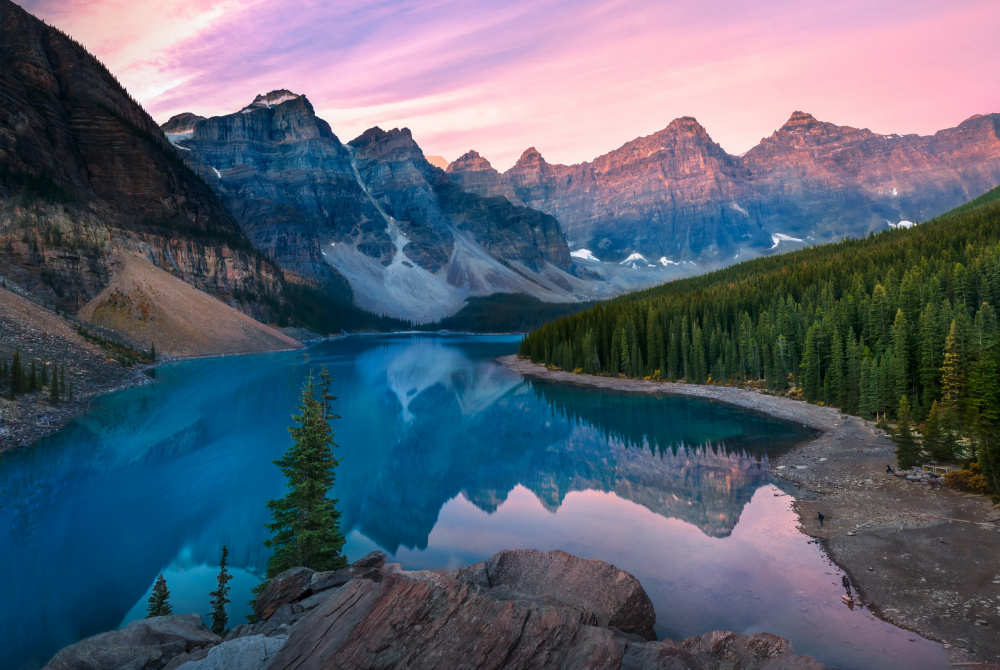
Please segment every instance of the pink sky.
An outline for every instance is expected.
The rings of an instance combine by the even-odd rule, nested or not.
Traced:
[[[248,104],[256,94],[283,87],[305,94],[344,142],[372,126],[409,127],[425,152],[453,159],[473,147],[500,169],[508,168],[527,146],[535,146],[551,162],[571,163],[592,159],[634,138],[656,132],[678,116],[695,116],[727,151],[740,154],[781,125],[794,110],[811,111],[818,119],[890,133],[932,133],[978,113],[1000,112],[1000,3],[995,0],[828,0],[824,2],[720,0],[639,2],[627,0],[388,0],[369,2],[357,0],[22,0],[22,6],[86,44],[161,123],[175,113],[190,111],[206,116],[230,113]]]

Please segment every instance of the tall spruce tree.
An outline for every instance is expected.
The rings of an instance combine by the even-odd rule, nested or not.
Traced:
[[[230,590],[228,583],[233,577],[228,571],[227,564],[228,550],[224,544],[220,561],[220,570],[217,579],[218,589],[210,593],[212,597],[211,603],[212,609],[211,615],[212,619],[211,630],[222,637],[228,626],[228,618],[225,606],[231,601],[228,597]]]
[[[905,395],[900,398],[896,426],[892,438],[896,445],[897,464],[904,469],[910,469],[919,463],[921,454],[920,447],[913,435],[910,415],[911,411],[909,403]]]
[[[320,399],[316,398],[317,388],[311,373],[304,387],[299,405],[300,414],[292,416],[298,425],[288,428],[294,442],[281,459],[274,461],[286,476],[288,492],[283,498],[267,501],[273,522],[265,524],[273,536],[263,543],[274,551],[267,564],[266,576],[268,580],[292,567],[304,566],[318,571],[336,570],[347,566],[342,550],[345,540],[339,526],[340,514],[336,507],[336,500],[328,497],[335,482],[335,468],[340,462],[332,452],[336,446],[329,421],[337,417],[332,411],[329,373],[324,367],[321,372]]]
[[[167,616],[172,614],[172,608],[169,602],[170,593],[165,579],[162,573],[160,573],[155,583],[151,594],[148,600],[147,618],[162,616]]]

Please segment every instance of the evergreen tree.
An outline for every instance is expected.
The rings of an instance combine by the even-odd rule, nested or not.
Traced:
[[[60,397],[60,387],[58,373],[58,364],[53,364],[52,379],[50,386],[50,402],[53,404],[58,404]]]
[[[48,365],[43,361],[41,364],[41,371],[40,388],[44,388],[45,386],[49,385],[48,378]]]
[[[892,354],[893,366],[893,373],[894,399],[911,393],[910,368],[909,325],[902,309],[896,311],[893,327],[893,350]]]
[[[29,392],[35,392],[38,388],[38,382],[36,374],[36,367],[35,360],[32,358],[30,372],[27,383]]]
[[[946,428],[942,408],[935,400],[932,404],[924,424],[923,439],[923,447],[933,458],[943,461],[950,461],[954,459],[956,444],[955,435]]]
[[[170,593],[165,579],[162,573],[160,573],[154,585],[151,595],[148,600],[147,618],[162,616],[167,616],[172,614],[172,608],[169,602]]]
[[[342,550],[345,540],[339,528],[340,513],[336,509],[336,500],[328,497],[335,481],[335,468],[340,462],[333,454],[334,442],[329,420],[339,417],[332,413],[329,376],[323,368],[320,400],[316,399],[316,386],[311,373],[305,385],[299,405],[300,414],[292,416],[298,425],[289,428],[294,443],[276,463],[286,477],[287,493],[283,498],[267,501],[273,522],[265,524],[273,536],[263,544],[274,550],[267,564],[266,578],[270,579],[289,568],[303,566],[318,571],[336,570],[347,566]]]
[[[151,344],[149,354],[149,359],[152,363],[156,361],[156,354],[155,343],[151,342]]]
[[[813,402],[819,401],[821,394],[821,384],[822,378],[820,350],[821,327],[819,323],[814,323],[807,332],[803,357],[800,367],[802,374],[802,387],[806,400]]]
[[[228,619],[225,606],[231,601],[228,597],[230,589],[228,583],[232,578],[227,569],[227,562],[228,550],[224,544],[220,561],[220,569],[217,580],[218,588],[209,594],[213,597],[211,601],[212,610],[211,614],[212,620],[211,630],[222,637],[228,626]]]
[[[73,383],[71,379],[70,384],[68,391],[68,395],[66,392],[65,365],[60,367],[60,380],[59,384],[61,393],[68,396],[68,398],[71,402],[73,399]]]
[[[897,464],[904,469],[910,469],[919,463],[921,458],[921,449],[912,433],[910,406],[906,396],[902,396],[900,400],[896,425],[892,438],[896,445]]]
[[[941,407],[943,428],[945,432],[952,434],[960,433],[960,423],[961,415],[960,404],[962,399],[963,381],[961,372],[963,364],[960,348],[960,343],[957,333],[957,320],[952,320],[945,343],[944,361],[941,370],[941,390],[942,400]]]

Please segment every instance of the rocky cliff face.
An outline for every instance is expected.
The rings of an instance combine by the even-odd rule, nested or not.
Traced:
[[[218,192],[255,245],[271,257],[297,281],[322,285],[346,276],[360,305],[372,311],[426,322],[456,311],[467,296],[519,290],[547,299],[573,300],[572,260],[557,220],[499,197],[484,197],[463,191],[439,169],[429,164],[408,130],[373,128],[345,146],[326,123],[317,117],[307,98],[281,89],[261,96],[238,113],[206,119],[190,114],[177,116],[164,125],[180,156]]]
[[[635,140],[591,162],[568,166],[548,164],[533,147],[525,152],[515,166],[502,175],[474,150],[449,165],[448,174],[463,188],[486,195],[500,195],[554,215],[559,220],[573,248],[588,248],[603,260],[620,259],[634,251],[669,262],[695,261],[714,265],[753,255],[786,249],[790,245],[833,240],[862,234],[904,221],[923,221],[977,196],[1000,183],[1000,115],[975,116],[956,127],[928,137],[888,135],[820,122],[808,114],[796,112],[783,127],[741,157],[729,155],[713,142],[703,127],[690,117],[678,119],[658,133]]]
[[[238,293],[247,310],[264,315],[280,290],[277,268],[259,258],[231,215],[207,185],[183,165],[157,125],[102,65],[81,46],[7,0],[0,0],[0,271],[38,295],[67,309],[76,309],[99,292],[107,281],[113,251],[132,250],[197,287],[231,300]]]

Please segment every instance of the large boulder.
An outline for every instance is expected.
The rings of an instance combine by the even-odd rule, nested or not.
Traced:
[[[404,571],[394,564],[381,569],[381,579],[352,579],[337,589],[307,597],[313,608],[289,628],[289,638],[267,670],[321,670],[352,667],[381,668],[620,668],[788,670],[815,670],[823,667],[811,658],[796,655],[786,639],[763,635],[748,637],[727,632],[681,642],[651,641],[655,617],[648,597],[635,577],[602,561],[579,559],[563,552],[504,551],[485,562],[454,571]]]
[[[310,594],[310,583],[315,571],[304,567],[297,567],[285,571],[273,578],[255,600],[253,606],[255,614],[261,619],[267,620],[283,605],[298,601]]]
[[[229,640],[211,649],[203,659],[188,662],[177,666],[177,670],[264,670],[284,644],[287,639],[284,635],[267,636],[259,634]]]
[[[536,598],[541,601],[579,610],[581,623],[613,627],[626,633],[637,634],[649,640],[655,640],[655,612],[651,601],[638,580],[630,574],[604,561],[582,559],[562,551],[551,551],[544,554],[535,550],[515,550],[500,552],[484,564],[476,564],[464,570],[463,574],[475,573],[480,584],[485,576],[486,585],[494,590],[494,597],[508,597],[515,598],[519,595]]]
[[[366,579],[377,581],[381,578],[381,572],[386,562],[386,554],[380,550],[370,553],[344,569],[333,571],[319,572],[312,575],[310,582],[310,590],[314,595],[330,589],[342,586],[352,579]]]
[[[121,629],[100,634],[81,641],[60,651],[50,661],[43,670],[157,670],[167,665],[174,657],[218,644],[222,639],[205,626],[198,614],[157,617],[138,620],[130,623]]]

